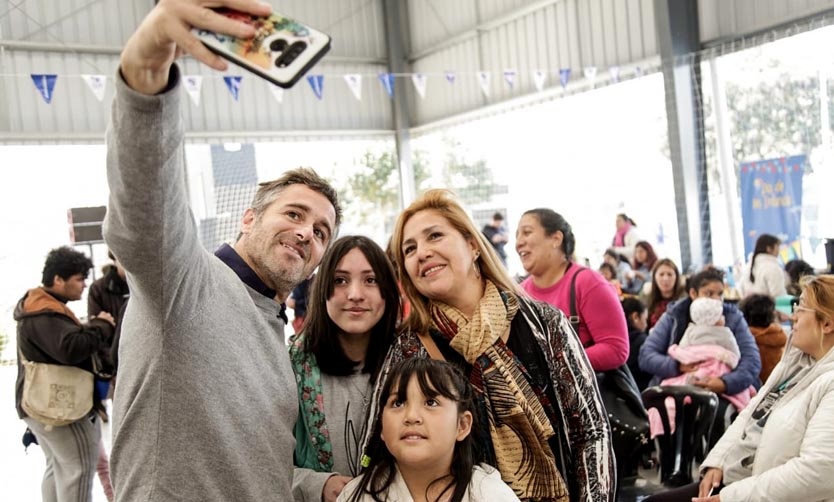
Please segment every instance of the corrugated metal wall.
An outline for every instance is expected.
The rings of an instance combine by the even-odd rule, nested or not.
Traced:
[[[763,31],[797,20],[822,13],[834,9],[834,0],[698,0],[701,39],[703,44],[712,44],[729,39],[735,39],[745,35]]]
[[[431,98],[414,102],[414,115],[416,124],[423,124],[457,113],[535,92],[531,72],[536,69],[547,70],[547,87],[559,86],[559,69],[571,68],[572,80],[582,79],[583,68],[593,66],[598,68],[598,79],[607,80],[609,67],[632,64],[656,57],[657,53],[652,0],[461,0],[453,2],[439,2],[431,0],[409,0],[414,71],[428,74],[429,83],[427,93]],[[489,97],[483,94],[476,76],[479,71],[490,72]],[[517,70],[516,82],[512,88],[504,82],[503,73],[505,69]],[[453,85],[445,81],[445,71],[456,71],[456,79]]]
[[[583,67],[598,67],[597,81],[607,80],[609,67],[634,65],[658,60],[653,0],[406,0],[410,40],[405,41],[412,70],[428,74],[427,99],[417,97],[409,81],[397,86],[409,93],[412,126],[420,126],[468,111],[535,93],[531,70],[547,70],[549,88],[559,89],[559,68],[571,68],[571,82],[581,81]],[[100,139],[105,128],[112,91],[112,79],[103,102],[98,103],[79,76],[83,73],[114,75],[121,46],[154,3],[149,0],[0,0],[0,142]],[[305,81],[286,93],[282,105],[274,99],[265,83],[246,73],[239,103],[233,100],[218,74],[187,60],[183,63],[184,71],[205,76],[201,105],[197,108],[185,99],[183,106],[189,132],[207,138],[238,134],[252,137],[277,136],[304,131],[349,131],[362,135],[392,129],[391,104],[376,78],[387,67],[382,0],[281,0],[280,10],[333,35],[333,49],[314,72],[325,74],[324,100],[318,102]],[[699,7],[703,42],[716,43],[834,9],[834,0],[700,0]],[[60,75],[51,106],[44,103],[31,82],[30,73],[54,73]],[[356,101],[343,81],[345,72],[364,75],[363,101]],[[490,71],[489,97],[481,92],[476,72]],[[513,88],[504,83],[502,72],[507,68],[518,71]],[[455,84],[447,83],[444,72],[456,71]]]
[[[2,0],[0,4],[0,142],[59,140],[97,141],[103,138],[113,92],[112,79],[117,67],[120,48],[153,5],[151,0]],[[208,137],[232,134],[260,137],[279,136],[290,131],[351,131],[365,135],[390,130],[392,125],[390,100],[377,81],[377,75],[386,69],[386,53],[381,5],[378,0],[281,0],[282,11],[330,34],[334,41],[331,51],[313,72],[325,74],[323,101],[318,101],[306,81],[284,93],[283,104],[274,99],[267,83],[235,67],[228,73],[244,75],[239,102],[235,102],[222,80],[222,75],[187,59],[181,60],[184,73],[204,75],[201,104],[198,108],[185,98],[183,106],[187,130],[193,135]],[[52,104],[45,103],[29,78],[32,73],[58,74]],[[96,101],[80,74],[102,74],[108,76],[108,88],[103,102]],[[353,97],[342,78],[345,73],[364,74],[363,97],[361,103]]]

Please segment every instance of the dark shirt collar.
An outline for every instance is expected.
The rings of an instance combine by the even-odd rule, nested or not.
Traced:
[[[53,297],[57,300],[64,304],[66,304],[70,301],[69,299],[58,294],[45,288],[43,288],[46,293]]]
[[[275,299],[277,292],[267,286],[231,246],[227,244],[223,244],[215,253],[218,258],[233,270],[238,277],[248,286],[267,298]],[[281,310],[279,315],[286,325],[288,322],[288,318],[286,312],[286,304],[281,302]]]

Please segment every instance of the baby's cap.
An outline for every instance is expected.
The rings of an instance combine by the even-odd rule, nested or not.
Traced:
[[[721,300],[708,298],[697,298],[692,301],[689,311],[691,319],[695,324],[705,326],[712,326],[719,320],[723,313],[723,303]]]

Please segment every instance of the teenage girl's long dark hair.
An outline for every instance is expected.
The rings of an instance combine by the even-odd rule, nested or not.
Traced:
[[[346,355],[339,340],[340,330],[327,313],[327,301],[334,293],[336,278],[336,269],[342,258],[354,249],[359,249],[368,261],[374,273],[385,307],[382,317],[372,329],[365,357],[363,372],[369,374],[375,379],[395,335],[397,319],[400,311],[400,295],[394,271],[384,251],[370,238],[363,236],[345,236],[338,239],[326,253],[321,263],[312,287],[303,331],[306,335],[304,350],[315,355],[321,371],[327,374],[337,376],[351,375],[358,364]]]
[[[749,278],[752,284],[755,282],[753,271],[754,265],[756,258],[759,254],[768,254],[768,249],[776,245],[778,246],[781,242],[777,237],[769,234],[763,234],[758,237],[756,242],[753,255],[751,261]]]
[[[380,393],[376,426],[372,434],[367,451],[370,461],[361,475],[361,480],[349,502],[358,502],[364,494],[370,495],[375,502],[387,502],[387,492],[393,483],[396,475],[396,460],[387,449],[381,438],[382,424],[382,414],[390,396],[395,394],[398,400],[404,402],[407,398],[407,388],[412,377],[416,377],[421,391],[428,398],[442,396],[457,403],[459,416],[468,410],[473,415],[472,432],[467,437],[455,444],[449,475],[433,480],[429,487],[439,483],[446,483],[436,500],[441,500],[444,495],[451,491],[450,502],[462,502],[465,493],[471,481],[474,466],[478,463],[478,452],[473,433],[478,426],[477,418],[472,389],[467,380],[456,368],[447,362],[422,358],[411,358],[399,363],[392,368]]]

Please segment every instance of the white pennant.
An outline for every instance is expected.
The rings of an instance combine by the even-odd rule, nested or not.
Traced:
[[[537,91],[542,91],[547,77],[547,73],[543,70],[537,69],[532,71],[532,77]]]
[[[583,69],[583,73],[585,78],[589,80],[593,83],[597,73],[597,68],[594,66],[588,66]]]
[[[105,75],[82,74],[81,77],[87,84],[94,95],[99,101],[103,101],[106,85],[106,79]]]
[[[612,82],[615,83],[619,82],[620,78],[620,67],[618,66],[610,66],[609,70],[611,77]]]
[[[185,89],[192,101],[194,105],[199,107],[201,96],[201,89],[203,77],[199,75],[185,75],[183,80]]]
[[[345,74],[344,78],[349,88],[357,100],[361,101],[362,97],[362,76],[359,74]]]
[[[415,89],[422,99],[424,99],[426,91],[427,83],[427,78],[425,74],[420,73],[412,74],[412,81]]]
[[[477,75],[482,91],[486,97],[489,97],[490,91],[489,86],[490,88],[490,72],[480,71]]]
[[[284,91],[284,89],[275,85],[270,84],[268,86],[272,94],[278,103],[283,103]]]

